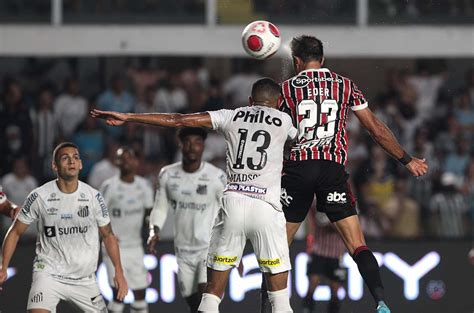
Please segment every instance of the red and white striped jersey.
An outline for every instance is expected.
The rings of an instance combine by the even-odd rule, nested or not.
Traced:
[[[329,258],[340,258],[345,251],[346,253],[346,248],[339,234],[334,227],[330,224],[326,226],[317,226],[314,233],[315,241],[313,247],[313,253],[317,255]]]
[[[351,80],[325,68],[320,69],[311,69],[303,71],[282,83],[282,97],[280,103],[280,110],[289,114],[292,118],[293,123],[298,131],[297,139],[291,150],[290,159],[297,161],[316,159],[333,161],[344,165],[347,159],[348,138],[345,128],[348,109],[359,110],[366,108],[368,104],[362,93]]]

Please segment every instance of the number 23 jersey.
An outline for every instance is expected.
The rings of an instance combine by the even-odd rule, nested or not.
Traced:
[[[237,192],[241,194],[268,202],[277,210],[281,210],[280,198],[281,188],[281,174],[283,162],[283,153],[285,142],[296,137],[296,130],[292,124],[291,118],[286,114],[275,109],[263,106],[252,106],[229,110],[208,111],[211,117],[213,129],[219,131],[226,139],[227,184],[225,192]]]
[[[344,164],[347,159],[347,153],[348,137],[345,129],[348,107],[355,111],[365,109],[368,105],[362,93],[351,80],[325,68],[302,71],[297,75],[283,82],[281,86],[283,96],[280,103],[280,110],[290,115],[298,132],[297,140],[291,150],[290,159],[295,161],[310,160],[326,160]]]

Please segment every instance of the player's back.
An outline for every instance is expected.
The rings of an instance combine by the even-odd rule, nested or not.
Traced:
[[[294,125],[298,130],[297,140],[291,150],[290,159],[295,161],[310,160],[327,160],[345,164],[347,157],[347,150],[348,140],[345,128],[348,109],[359,110],[367,107],[367,103],[363,95],[357,87],[351,80],[325,68],[311,69],[303,71],[282,83],[282,101],[280,105],[280,110],[287,113],[291,116]]]
[[[280,185],[284,145],[288,138],[294,137],[296,131],[292,126],[291,119],[285,114],[275,109],[263,106],[252,106],[239,108],[235,110],[223,110],[210,112],[214,129],[220,131],[226,139],[227,150],[226,154],[228,183],[225,192],[237,192],[255,198],[261,199],[271,204],[277,209],[281,209],[280,199]]]

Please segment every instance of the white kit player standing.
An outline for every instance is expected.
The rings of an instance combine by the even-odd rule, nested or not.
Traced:
[[[111,222],[118,240],[121,253],[121,258],[125,276],[134,296],[134,300],[130,307],[130,313],[148,313],[148,305],[145,299],[146,295],[146,289],[149,284],[147,277],[148,273],[144,265],[144,251],[141,233],[145,216],[151,211],[153,204],[153,191],[151,186],[145,178],[136,175],[139,161],[134,150],[127,147],[120,147],[116,153],[116,164],[120,171],[119,175],[107,179],[102,185],[100,190],[109,209]],[[108,303],[109,312],[124,312],[124,303],[117,299],[118,290],[113,287],[113,264],[111,259],[103,248],[103,257],[108,273],[109,283],[112,288],[114,299]]]
[[[112,230],[107,207],[100,193],[88,185],[78,180],[79,173],[82,167],[78,149],[75,144],[66,142],[58,145],[53,152],[52,168],[57,174],[58,178],[45,184],[31,192],[5,238],[2,249],[3,260],[0,275],[0,285],[7,279],[7,269],[19,239],[31,223],[37,222],[38,233],[36,247],[36,255],[33,266],[33,278],[26,308],[32,313],[55,312],[60,299],[70,303],[76,308],[85,312],[107,312],[106,306],[97,284],[95,274],[97,266],[99,250],[99,233],[114,264],[114,284],[118,291],[118,298],[123,299],[129,289],[123,274],[117,240]]]
[[[155,246],[159,238],[159,232],[165,222],[169,208],[173,209],[174,217],[174,243],[178,266],[178,279],[180,291],[187,303],[192,313],[196,312],[206,284],[206,263],[211,232],[219,207],[226,181],[226,175],[222,170],[207,162],[203,162],[202,158],[207,132],[204,128],[184,128],[179,130],[178,136],[182,155],[182,162],[178,162],[165,167],[161,171],[159,177],[159,185],[155,199],[155,203],[150,218],[150,229],[149,248],[152,253],[156,254]]]
[[[280,86],[268,77],[254,83],[250,100],[251,106],[232,110],[223,110],[192,114],[137,114],[99,111],[95,110],[90,113],[95,117],[107,119],[107,125],[121,125],[125,122],[138,122],[168,127],[205,127],[215,129],[225,136],[227,147],[227,170],[228,182],[216,223],[213,228],[208,257],[208,282],[198,312],[219,312],[219,305],[226,286],[230,269],[239,263],[247,238],[251,241],[261,269],[265,274],[269,290],[268,294],[273,312],[286,313],[293,312],[290,306],[287,287],[288,272],[291,268],[285,226],[285,218],[281,210],[280,197],[281,189],[280,185],[284,144],[289,139],[294,139],[297,132],[288,115],[276,110],[280,93]]]

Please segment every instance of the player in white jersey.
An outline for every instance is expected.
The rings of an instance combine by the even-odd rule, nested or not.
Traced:
[[[30,193],[16,219],[5,237],[2,250],[2,267],[0,271],[0,285],[7,279],[7,269],[20,237],[31,223],[36,222],[38,230],[36,249],[36,255],[33,266],[33,277],[27,307],[30,313],[38,313],[55,312],[57,304],[61,300],[69,302],[76,308],[84,312],[108,312],[98,287],[94,273],[97,267],[100,235],[113,261],[115,269],[114,280],[118,293],[118,298],[123,299],[129,290],[122,269],[118,244],[111,227],[107,207],[100,193],[88,185],[77,179],[82,166],[77,146],[68,142],[57,145],[53,153],[52,169],[57,173],[58,178],[43,185]]]
[[[182,154],[182,162],[178,162],[165,167],[161,171],[159,177],[159,186],[156,193],[155,202],[150,218],[150,231],[149,248],[152,253],[156,254],[155,244],[159,239],[159,231],[163,227],[169,208],[173,209],[174,217],[174,243],[178,266],[178,281],[181,294],[188,304],[191,313],[196,313],[206,285],[206,262],[211,232],[219,207],[226,181],[226,177],[223,171],[209,163],[201,161],[207,135],[207,131],[202,128],[184,128],[179,130],[178,136]]]
[[[169,127],[205,127],[215,129],[225,136],[227,147],[227,168],[228,184],[223,196],[222,205],[212,232],[208,256],[208,283],[199,308],[199,312],[217,312],[227,282],[230,269],[239,263],[247,238],[251,241],[261,269],[265,274],[269,289],[269,297],[273,311],[281,313],[292,312],[289,302],[287,284],[288,272],[291,268],[285,226],[285,219],[281,210],[280,197],[280,184],[284,145],[287,139],[293,139],[297,132],[288,116],[276,110],[281,89],[273,80],[266,78],[254,83],[250,100],[251,106],[230,110],[223,110],[185,115],[177,114],[137,114],[110,112],[94,110],[92,116],[106,119],[108,125],[122,125],[125,121],[138,122]]]
[[[125,277],[134,296],[134,301],[131,305],[131,313],[148,313],[148,305],[145,299],[148,282],[147,277],[148,273],[144,265],[144,252],[141,234],[145,216],[151,211],[153,204],[153,189],[146,179],[137,175],[138,159],[133,149],[126,147],[120,147],[116,153],[116,163],[120,171],[119,175],[107,179],[102,185],[100,190],[109,209],[111,222],[118,240]],[[106,265],[110,284],[112,288],[114,298],[108,305],[109,312],[124,312],[124,303],[117,298],[118,291],[113,284],[113,277],[114,267],[111,259],[103,249],[103,259]]]

